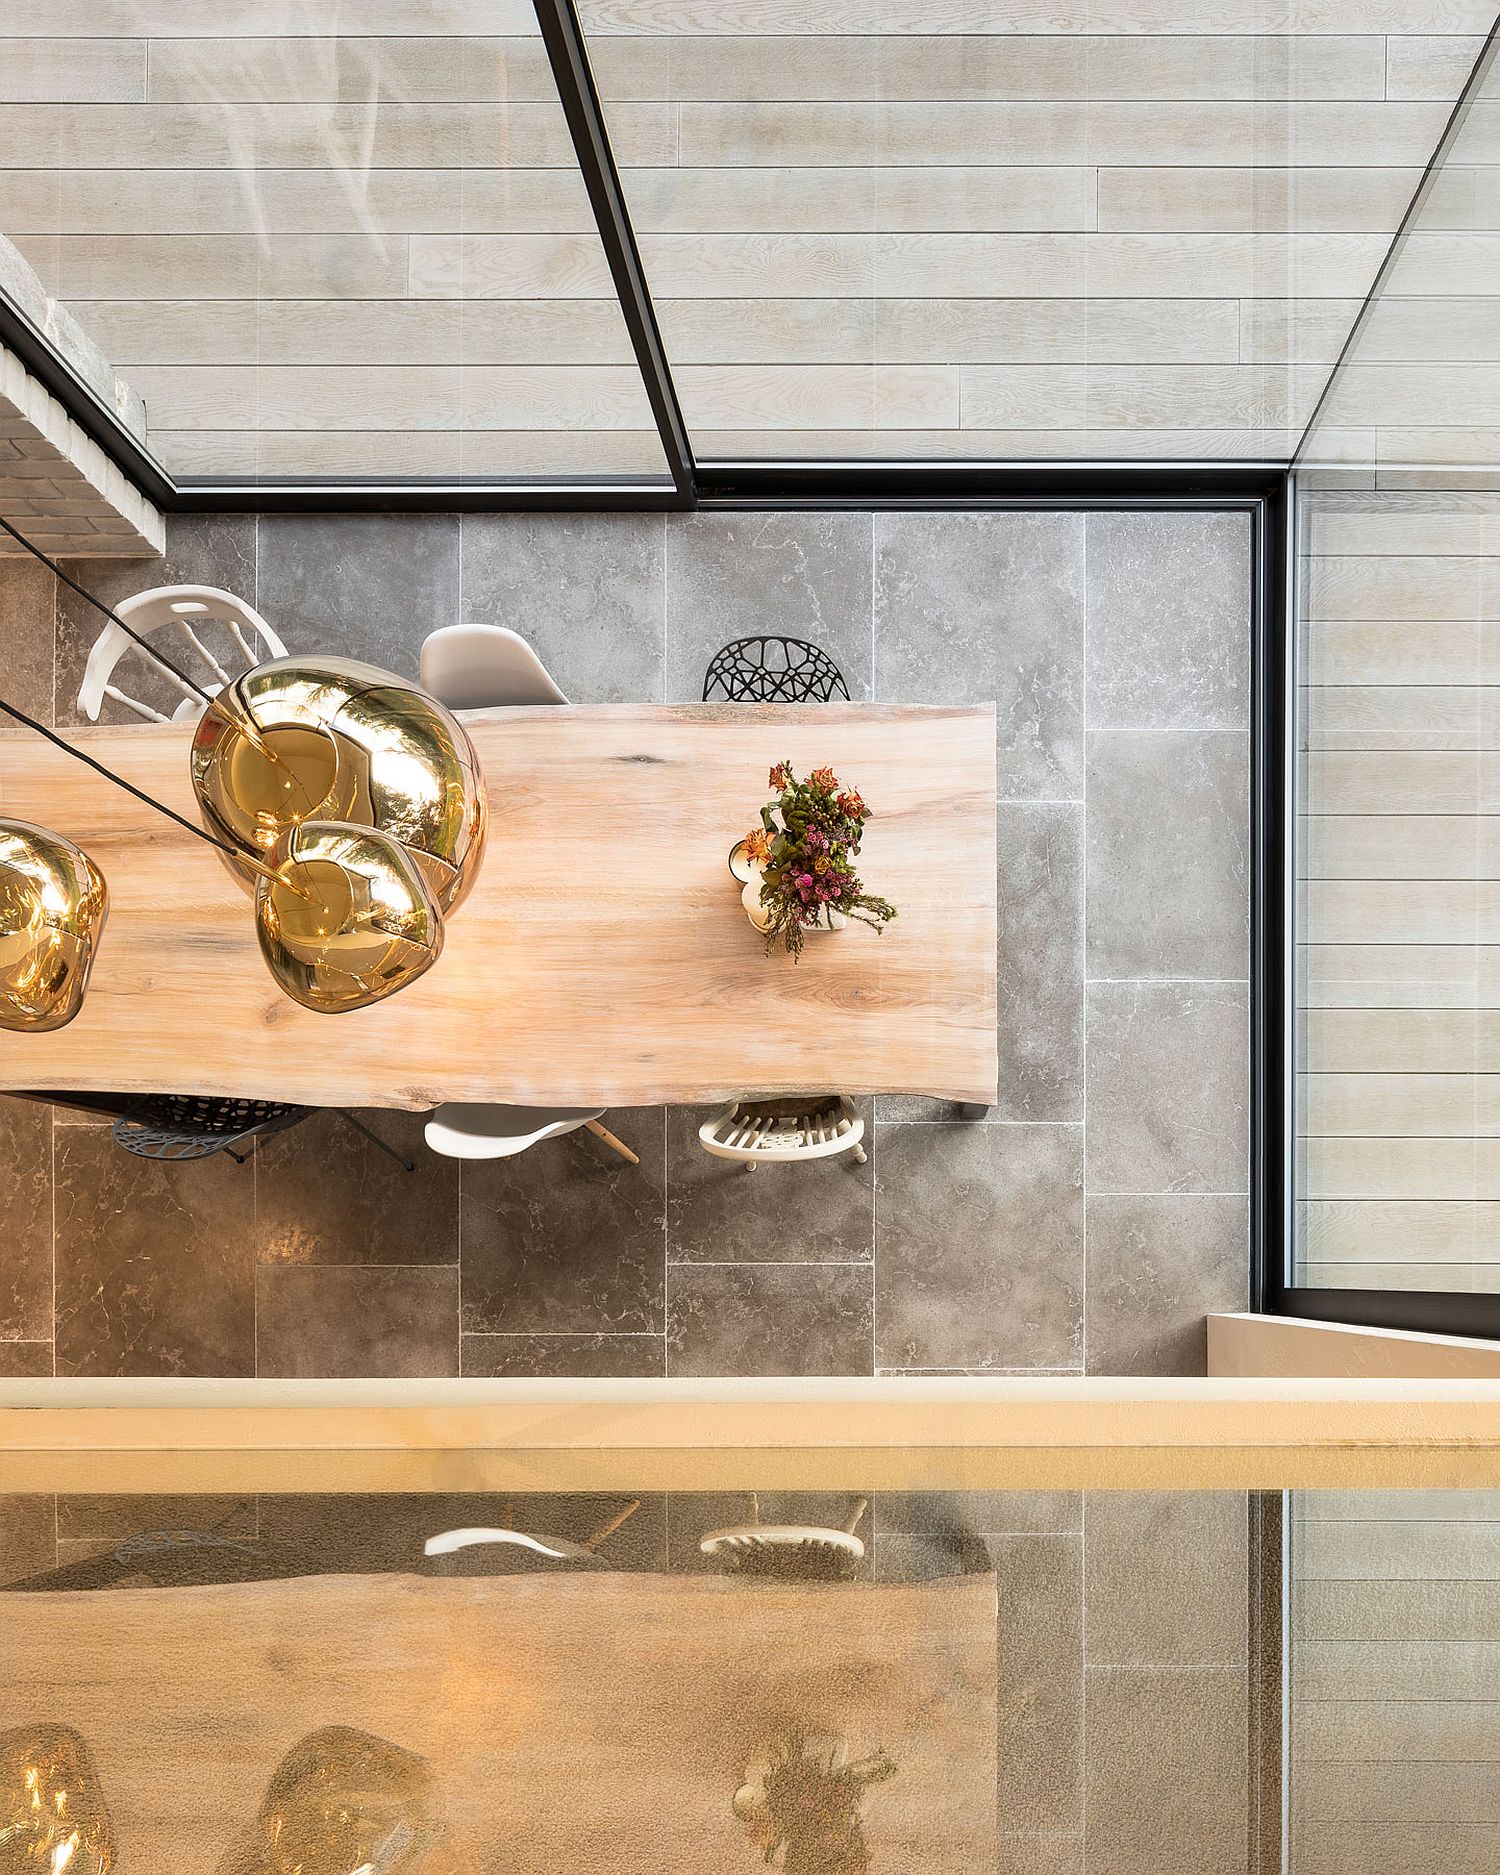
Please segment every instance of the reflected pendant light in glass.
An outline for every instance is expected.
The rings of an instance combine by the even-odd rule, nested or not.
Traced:
[[[28,1875],[108,1875],[115,1863],[113,1828],[91,1752],[81,1734],[67,1725],[35,1722],[0,1733],[0,1870]]]

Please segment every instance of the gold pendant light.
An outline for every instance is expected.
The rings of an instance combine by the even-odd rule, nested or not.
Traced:
[[[270,853],[271,874],[257,882],[255,914],[261,952],[280,987],[302,1006],[326,1014],[362,1008],[391,995],[425,972],[441,954],[444,932],[441,911],[415,854],[388,834],[360,826],[327,821],[308,821],[285,829]]]
[[[430,1812],[432,1771],[424,1759],[374,1735],[346,1726],[328,1726],[307,1735],[284,1756],[272,1777],[254,1825],[220,1863],[217,1875],[412,1875],[425,1865],[425,1852],[435,1837]]]
[[[219,708],[200,719],[191,751],[192,782],[209,829],[244,856],[240,868],[249,878],[255,861],[266,861],[287,828],[315,821],[367,826],[410,851],[444,914],[457,907],[475,876],[483,849],[485,810],[476,757],[467,734],[450,712],[419,689],[375,667],[349,659],[290,656],[260,664],[219,694]]]
[[[13,1875],[109,1875],[115,1858],[112,1824],[89,1748],[80,1734],[66,1725],[35,1723],[0,1733],[0,1871]]]
[[[107,915],[108,893],[103,875],[81,848],[58,835],[28,822],[0,819],[0,1029],[37,1032],[62,1028],[78,1014]]]

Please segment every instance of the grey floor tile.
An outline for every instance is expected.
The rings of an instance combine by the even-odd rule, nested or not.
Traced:
[[[453,1493],[364,1495],[351,1493],[265,1496],[260,1501],[260,1535],[304,1557],[320,1573],[434,1573],[422,1550],[427,1538],[455,1528],[496,1527],[583,1543],[592,1540],[634,1500],[625,1493]],[[655,1570],[666,1566],[666,1502],[660,1495],[640,1494],[636,1511],[600,1545],[600,1555],[621,1570]]]
[[[957,1527],[975,1534],[1055,1534],[1079,1531],[1082,1526],[1082,1495],[1075,1491],[1038,1491],[955,1490],[924,1492],[881,1492],[875,1502],[875,1518],[879,1531],[908,1534]]]
[[[701,697],[705,669],[713,653],[738,637],[769,634],[798,638],[818,645],[839,666],[852,699],[871,695],[871,516],[863,512],[807,512],[670,514],[666,524],[667,700],[692,701]]]
[[[1082,1558],[1082,1537],[1070,1534],[995,1537],[990,1545],[996,1568],[998,1605],[999,1813],[1001,1831],[1063,1833],[1078,1829],[1083,1821],[1082,1741],[1084,1720]]]
[[[56,1562],[54,1497],[50,1492],[20,1495],[0,1495],[0,1587],[53,1568]]]
[[[409,1173],[338,1115],[324,1112],[285,1132],[267,1137],[256,1148],[256,1245],[262,1262],[315,1264],[440,1264],[458,1261],[458,1163],[429,1150],[422,1138],[426,1115],[390,1109],[362,1110],[358,1117],[416,1167]]]
[[[1152,1665],[1217,1666],[1246,1662],[1249,1574],[1247,1501],[1243,1492],[1119,1492],[1091,1491],[1085,1505],[1085,1572],[1089,1665],[1145,1666]]]
[[[120,1150],[103,1127],[67,1127],[56,1133],[56,1358],[58,1374],[248,1377],[254,1373],[253,1169],[236,1165],[225,1155],[188,1163],[164,1164],[145,1161]]]
[[[111,1547],[143,1532],[191,1528],[235,1536],[254,1536],[257,1531],[257,1500],[254,1495],[200,1494],[117,1494],[60,1493],[55,1501],[58,1540]]]
[[[668,1274],[667,1372],[673,1377],[782,1375],[799,1376],[867,1374],[872,1371],[872,1290],[870,1266],[758,1265],[673,1265]]]
[[[1101,978],[1240,978],[1249,973],[1248,836],[1249,744],[1243,732],[1091,732],[1088,738],[1088,878],[1087,943],[1089,976]]]
[[[1247,1838],[1247,1676],[1243,1666],[1198,1670],[1090,1667],[1087,1674],[1087,1834],[1089,1864],[1125,1875],[1244,1875]]]
[[[168,517],[167,552],[160,559],[140,561],[88,560],[69,562],[68,571],[89,592],[109,606],[148,589],[171,584],[203,584],[226,590],[257,607],[256,518],[248,515],[185,515]],[[83,721],[75,702],[89,651],[108,621],[97,608],[63,586],[58,595],[56,694],[57,722],[68,724]],[[167,714],[176,709],[183,696],[143,653],[133,653],[118,666],[120,689]],[[163,652],[195,680],[201,679],[201,665],[190,661],[170,630],[159,635]],[[235,660],[225,668],[241,669],[244,659],[226,635],[214,629],[201,634],[224,663],[226,653]],[[100,720],[127,723],[140,720],[122,706],[107,699]]]
[[[6,555],[0,559],[0,669],[4,670],[5,699],[38,721],[51,724],[53,718],[53,672],[57,581],[41,563]]]
[[[256,1372],[267,1378],[446,1377],[459,1373],[458,1274],[456,1266],[405,1267],[374,1265],[356,1267],[264,1264],[257,1273]]]
[[[459,621],[459,520],[456,514],[397,515],[349,514],[268,514],[259,519],[259,608],[291,652],[323,652],[359,658],[404,677],[416,678],[420,643],[431,630]]]
[[[1079,1120],[1083,1103],[1083,808],[1072,805],[1004,804],[998,811],[998,1033],[999,1087],[995,1117],[1020,1120]]]
[[[1084,516],[992,512],[880,514],[875,527],[875,695],[879,701],[965,703],[995,700],[997,708],[999,794],[1003,797],[1074,800],[1083,797]]]
[[[665,1372],[665,1348],[663,1334],[620,1334],[464,1334],[461,1343],[462,1373],[467,1377],[544,1378],[658,1378]]]
[[[1091,1195],[1112,1192],[1245,1191],[1248,1178],[1248,990],[1244,984],[1094,983],[1088,987],[1088,1090],[1087,1113],[1088,1186]]]
[[[1048,1368],[1076,1366],[1082,1348],[1082,1135],[1078,1126],[946,1126],[897,1124],[880,1128],[876,1207],[877,1354],[882,1367]]]
[[[27,1378],[50,1377],[54,1370],[54,1347],[50,1334],[45,1340],[0,1340],[0,1378]]]
[[[658,514],[513,514],[467,514],[462,521],[461,615],[464,621],[509,626],[532,645],[569,699],[582,704],[662,701],[665,678],[664,518]]]
[[[1087,1302],[1085,1335],[1089,1373],[1200,1376],[1206,1372],[1206,1315],[1248,1306],[1250,1256],[1248,1202],[1239,1196],[1191,1195],[1089,1197],[1087,1205]]]
[[[713,1110],[673,1106],[667,1113],[667,1253],[670,1261],[715,1263],[806,1262],[847,1263],[869,1261],[873,1253],[873,1143],[869,1101],[864,1103],[866,1163],[860,1164],[849,1154],[803,1164],[747,1168],[708,1154],[697,1139],[698,1125]]]
[[[585,1130],[547,1141],[514,1158],[465,1164],[461,1204],[464,1330],[471,1334],[654,1334],[662,1329],[665,1250],[663,1109],[612,1109],[608,1126],[641,1157],[638,1167],[628,1164]]]
[[[1249,721],[1250,522],[1245,514],[1143,512],[1094,512],[1087,517],[1088,581],[1088,671],[1090,724],[1099,728],[1245,728]]]
[[[0,1097],[0,1217],[3,1221],[3,1252],[0,1256],[0,1341],[44,1340],[51,1337],[53,1304],[52,1231],[52,1125],[50,1108],[34,1101]]]

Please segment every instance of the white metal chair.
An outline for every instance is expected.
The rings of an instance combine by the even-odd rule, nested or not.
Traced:
[[[163,625],[174,624],[205,672],[204,691],[213,696],[242,673],[229,671],[194,628],[214,620],[224,625],[249,669],[266,660],[285,656],[285,647],[265,620],[250,605],[223,589],[194,585],[176,585],[146,590],[120,603],[114,610],[119,618],[144,637]],[[98,721],[106,697],[116,701],[147,721],[160,722],[169,720],[161,711],[131,696],[111,682],[117,665],[128,652],[147,657],[113,619],[105,626],[90,651],[78,697],[78,707],[90,721]],[[195,719],[203,710],[202,698],[165,666],[154,666],[184,696],[170,720]]]
[[[699,1542],[700,1553],[715,1559],[731,1572],[787,1580],[836,1580],[851,1575],[866,1554],[864,1542],[854,1534],[868,1509],[868,1499],[857,1498],[843,1530],[813,1526],[761,1524],[758,1497],[753,1492],[750,1496],[750,1523],[708,1531]]]
[[[705,1150],[715,1156],[741,1162],[747,1171],[764,1162],[783,1163],[821,1159],[851,1151],[859,1164],[868,1158],[861,1144],[865,1129],[864,1119],[846,1095],[749,1098],[735,1101],[700,1126],[698,1137]]]
[[[640,1163],[637,1155],[599,1122],[603,1108],[549,1108],[477,1103],[447,1103],[435,1109],[424,1128],[427,1146],[444,1156],[473,1160],[502,1158],[516,1155],[544,1140],[585,1128],[633,1165]]]
[[[420,679],[424,690],[451,709],[466,709],[567,703],[567,699],[527,641],[508,628],[484,624],[457,624],[436,629],[425,638],[420,653]]]
[[[570,1539],[507,1528],[475,1526],[452,1529],[425,1540],[424,1553],[440,1576],[455,1576],[516,1574],[565,1569],[607,1569],[611,1565],[597,1553],[601,1546],[640,1509],[640,1499],[632,1499],[580,1543]]]

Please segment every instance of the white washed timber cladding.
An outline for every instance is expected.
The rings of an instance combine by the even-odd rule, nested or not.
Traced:
[[[1161,0],[1042,9],[1024,0],[582,0],[596,71],[681,394],[701,453],[1281,456],[1308,414],[1493,17],[1477,0],[1323,0],[1317,5]],[[426,473],[661,469],[661,459],[529,6],[517,0],[67,0],[8,0],[0,16],[0,225],[149,401],[154,441],[179,471]]]

